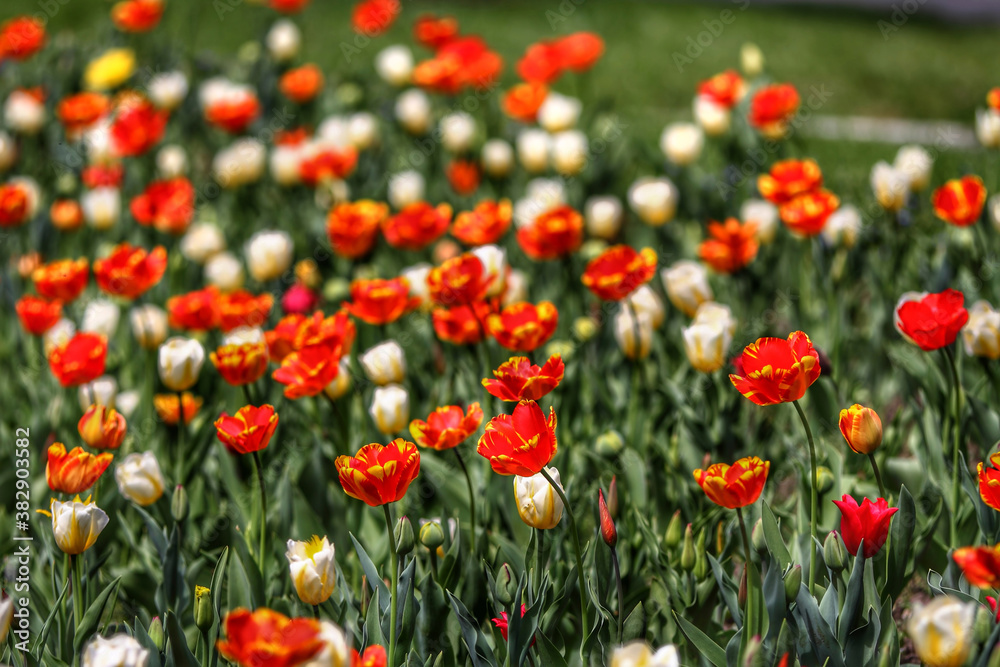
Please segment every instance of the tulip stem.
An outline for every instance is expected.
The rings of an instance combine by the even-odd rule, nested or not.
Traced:
[[[624,595],[619,561],[616,547],[611,546],[611,554],[617,588],[618,606],[618,643],[623,644],[623,631],[625,611],[624,604]]]
[[[879,489],[881,497],[888,499],[880,472],[875,458],[874,453],[869,453],[868,457],[872,466],[873,470]]]
[[[457,446],[453,450],[465,477],[469,494],[470,514],[471,536],[473,554],[476,550],[476,523],[475,494],[471,477],[463,458]]]
[[[815,446],[813,435],[806,416],[797,399],[793,403],[805,430],[809,447],[811,472],[810,495],[810,561],[808,584],[810,595],[814,595],[814,591],[816,572],[815,546],[814,541],[817,537],[817,496],[818,476]]]
[[[259,547],[260,569],[263,578],[265,569],[265,551],[267,503],[262,462],[258,450],[252,453],[254,467],[257,479],[259,489],[261,513],[258,530],[259,530]]]
[[[312,607],[313,615],[314,619],[319,620],[320,618],[320,610],[318,605],[312,605]]]
[[[546,468],[542,467],[540,472],[560,497],[569,518],[571,532],[573,537],[577,567],[581,613],[580,622],[580,627],[586,627],[587,623],[586,604],[586,594],[581,545],[574,513],[567,497],[562,487],[553,480]]]
[[[182,392],[177,391],[178,409],[177,434],[177,449],[175,479],[175,485],[184,485],[184,473],[185,453],[184,449],[185,443],[184,433],[185,427],[185,420],[183,398]]]
[[[960,495],[960,479],[959,470],[961,463],[960,454],[961,432],[961,386],[957,370],[956,361],[951,346],[947,346],[943,348],[951,372],[952,384],[954,435],[952,458],[952,492],[951,496],[952,506],[950,521],[950,545],[958,545],[958,519]]]
[[[389,504],[383,504],[383,508],[391,553],[392,573],[391,584],[389,638],[388,667],[394,667],[395,650],[396,644],[397,598],[399,562]]]
[[[82,621],[84,604],[82,586],[81,564],[82,554],[70,556],[70,559],[73,588],[72,592],[74,608],[74,625],[79,630]]]

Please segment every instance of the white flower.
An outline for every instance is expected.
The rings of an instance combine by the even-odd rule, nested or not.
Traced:
[[[246,249],[247,264],[252,277],[259,282],[264,282],[278,278],[290,268],[293,257],[293,243],[290,235],[282,231],[266,230],[254,234],[247,244]]]
[[[764,57],[762,52],[756,44],[748,42],[741,45],[740,56],[740,67],[744,74],[750,77],[754,77],[758,75],[763,71],[764,65]]]
[[[426,280],[428,275],[433,267],[428,263],[420,263],[405,268],[400,272],[400,276],[406,278],[409,284],[409,296],[420,299],[421,305],[425,305],[428,301],[429,291]]]
[[[518,159],[522,166],[531,173],[540,173],[547,169],[552,140],[549,134],[544,130],[533,128],[525,128],[518,135],[516,141]]]
[[[505,290],[501,300],[503,307],[516,303],[528,300],[528,276],[523,271],[516,269],[511,269],[506,276],[505,286]]]
[[[331,399],[336,400],[342,397],[350,390],[352,383],[350,367],[350,357],[346,355],[340,359],[338,366],[338,374],[323,390]]]
[[[75,324],[64,316],[43,334],[43,351],[47,357],[54,348],[64,345],[73,337],[76,332]]]
[[[44,124],[46,119],[45,105],[32,95],[22,90],[14,90],[8,97],[4,106],[4,120],[7,127],[19,133],[32,135],[38,132]]]
[[[171,71],[154,75],[149,81],[147,90],[149,98],[157,107],[168,110],[174,109],[182,103],[188,91],[188,80],[182,71]]]
[[[255,344],[265,342],[266,338],[262,329],[257,326],[239,326],[224,334],[222,344],[225,345],[234,345],[238,346],[248,344]]]
[[[140,392],[133,390],[118,393],[115,399],[115,409],[120,413],[127,418],[131,416],[141,400]]]
[[[92,502],[81,502],[77,500],[63,502],[53,499],[50,508],[53,533],[57,544],[64,553],[71,555],[81,554],[92,546],[109,522],[109,516]]]
[[[632,307],[638,314],[647,314],[650,318],[651,323],[654,329],[658,329],[662,324],[665,317],[665,310],[662,301],[655,291],[647,284],[643,284],[626,297],[624,301]]]
[[[87,643],[84,649],[82,659],[82,667],[147,667],[149,656],[149,651],[143,647],[138,641],[126,634],[120,633],[107,638],[97,635]]]
[[[702,151],[704,143],[704,135],[702,131],[697,125],[690,123],[673,123],[664,128],[660,138],[660,149],[669,161],[679,166],[688,166],[698,159]]]
[[[388,199],[392,207],[398,210],[403,208],[409,204],[423,200],[424,196],[425,184],[423,176],[419,172],[408,170],[393,175],[389,180],[388,189]]]
[[[364,150],[378,143],[379,139],[379,128],[377,119],[372,113],[366,112],[360,112],[352,114],[348,121],[348,134],[350,142],[357,150]]]
[[[699,305],[695,313],[693,320],[693,324],[701,324],[705,323],[718,324],[728,331],[730,336],[734,335],[738,323],[731,310],[728,306],[712,301],[707,301]]]
[[[652,341],[653,330],[652,317],[647,313],[636,312],[634,315],[632,309],[622,304],[614,318],[614,335],[617,343],[626,357],[630,359],[643,359],[649,355]]]
[[[117,152],[111,140],[110,130],[111,124],[110,118],[105,117],[95,123],[83,134],[83,141],[87,151],[87,157],[91,163],[107,163],[118,157]]]
[[[1000,358],[1000,312],[996,311],[987,301],[979,300],[969,308],[969,318],[962,332],[963,344],[968,355],[983,357],[995,360]]]
[[[188,389],[196,383],[205,358],[205,350],[201,343],[194,339],[177,336],[168,339],[160,346],[158,354],[158,371],[162,382],[171,391],[180,392]]]
[[[675,185],[667,178],[660,178],[646,177],[635,181],[629,189],[628,194],[629,205],[642,221],[651,226],[660,226],[670,221],[675,216],[678,197],[678,191]]]
[[[294,587],[300,599],[308,605],[319,605],[328,600],[334,589],[336,582],[336,567],[334,546],[330,544],[326,536],[322,538],[314,535],[310,541],[297,541],[289,539],[287,543],[286,557],[289,563],[290,573]]]
[[[479,259],[485,268],[483,279],[492,279],[486,294],[490,298],[502,295],[505,288],[505,278],[508,266],[506,252],[502,247],[492,244],[485,244],[472,249],[471,253]]]
[[[584,206],[584,218],[586,230],[589,235],[606,240],[612,240],[618,233],[622,224],[623,205],[620,199],[613,195],[600,195],[589,197]]]
[[[114,187],[99,187],[82,192],[80,203],[85,220],[89,225],[98,230],[105,230],[110,228],[118,221],[121,210],[121,198],[119,189]]]
[[[16,142],[10,134],[0,129],[0,171],[5,171],[11,167],[15,162],[18,154]]]
[[[694,98],[693,107],[693,113],[695,120],[708,136],[719,136],[726,133],[729,129],[731,120],[731,114],[729,109],[719,104],[708,96],[700,95]]]
[[[237,140],[227,147],[219,151],[213,160],[212,169],[214,179],[224,188],[230,189],[257,181],[262,176],[267,157],[266,149],[260,141],[250,138],[243,138]]]
[[[204,274],[207,282],[225,293],[240,289],[244,283],[244,274],[243,265],[237,257],[230,252],[224,251],[214,255],[206,262]]]
[[[413,56],[409,48],[403,45],[393,45],[384,49],[377,54],[375,60],[375,68],[380,78],[394,86],[403,86],[410,82],[414,64]]]
[[[925,189],[929,183],[934,160],[925,149],[918,145],[904,145],[898,151],[893,166],[908,177],[910,189],[915,192]]]
[[[287,62],[298,54],[301,42],[301,33],[295,23],[286,17],[275,22],[265,37],[265,44],[272,58],[278,62]]]
[[[369,380],[378,385],[386,385],[402,382],[406,375],[406,365],[404,352],[401,346],[394,340],[389,340],[375,345],[362,354],[359,359],[363,369]]]
[[[965,664],[973,643],[973,629],[977,607],[975,603],[962,600],[954,596],[947,595],[933,599],[930,603],[916,608],[907,623],[906,630],[922,663],[930,667],[959,667]]]
[[[680,667],[679,655],[674,645],[666,645],[654,652],[645,643],[637,641],[614,649],[608,667]]]
[[[678,308],[688,316],[693,316],[703,302],[712,300],[713,294],[708,281],[708,273],[705,267],[699,263],[689,260],[680,260],[671,266],[662,270],[661,277],[669,299]]]
[[[740,209],[740,219],[745,223],[752,222],[757,224],[755,236],[758,241],[763,244],[768,244],[773,241],[778,227],[779,213],[777,206],[767,200],[749,199],[743,202]]]
[[[125,457],[115,470],[115,478],[120,492],[122,496],[143,507],[153,504],[163,495],[165,483],[155,455],[151,451],[140,453],[134,453]]]
[[[343,632],[339,627],[329,621],[321,620],[320,625],[319,639],[324,643],[321,651],[302,667],[350,667],[352,655]]]
[[[429,129],[431,120],[431,105],[430,98],[422,90],[414,88],[405,91],[398,96],[395,107],[395,117],[407,132],[416,135],[422,135]]]
[[[588,160],[588,142],[584,133],[578,130],[566,130],[552,136],[551,153],[553,166],[556,172],[565,176],[575,175],[584,169]]]
[[[821,233],[824,239],[832,246],[842,244],[848,248],[853,247],[857,240],[862,224],[860,213],[854,205],[844,205],[830,215]]]
[[[549,92],[539,108],[537,116],[539,125],[550,133],[555,133],[569,129],[576,125],[582,110],[582,103],[577,99],[554,92]]]
[[[879,161],[872,168],[870,179],[872,189],[880,205],[889,212],[897,212],[905,205],[907,196],[910,190],[910,180],[907,174],[884,161]]]
[[[566,190],[564,182],[558,178],[534,178],[527,183],[525,187],[525,193],[528,198],[545,203],[550,206],[556,206],[566,203]]]
[[[203,264],[212,257],[226,248],[226,242],[224,236],[218,226],[212,223],[196,223],[190,227],[180,241],[180,249],[182,254],[186,259],[199,264]]]
[[[1000,232],[1000,195],[993,195],[987,202],[988,217],[994,229],[998,232]]]
[[[471,148],[476,132],[476,123],[471,115],[463,111],[457,111],[444,116],[440,121],[441,138],[444,148],[449,151],[455,153],[465,152]]]
[[[514,476],[513,485],[518,512],[523,522],[529,526],[539,529],[551,529],[558,525],[563,513],[564,505],[558,494],[540,472],[539,473],[530,477]],[[560,476],[558,470],[553,467],[546,467],[546,470],[555,482],[562,488]]]
[[[304,145],[277,145],[272,148],[269,159],[269,171],[274,181],[283,186],[291,186],[300,182],[300,167],[303,157]]]
[[[157,170],[162,177],[166,179],[170,179],[178,177],[186,173],[188,168],[187,156],[185,150],[180,145],[174,144],[170,144],[162,147],[157,153],[156,158]]]
[[[109,339],[113,337],[118,325],[120,317],[120,309],[118,305],[106,299],[93,299],[86,305],[81,322],[80,331],[97,333]]]
[[[402,431],[409,422],[409,400],[407,391],[397,383],[375,388],[370,411],[371,416],[376,426],[381,433],[389,435]]]
[[[976,135],[982,145],[987,148],[1000,148],[1000,113],[992,108],[984,110],[980,109],[976,111]]]
[[[508,175],[513,165],[513,148],[508,142],[502,139],[490,139],[483,145],[481,155],[481,161],[485,172],[489,175],[495,178],[501,178]]]
[[[692,325],[682,330],[684,342],[685,352],[691,365],[697,370],[704,373],[711,373],[723,367],[726,363],[728,350],[732,342],[732,335],[723,323],[699,322],[695,320]]]
[[[105,375],[97,378],[88,383],[81,384],[78,388],[78,397],[81,410],[85,411],[92,405],[97,404],[112,407],[116,406],[118,391],[118,384],[114,377],[109,375]]]

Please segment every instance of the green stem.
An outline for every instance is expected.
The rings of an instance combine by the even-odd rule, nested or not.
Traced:
[[[737,507],[736,510],[742,538],[745,559],[744,574],[747,584],[747,595],[744,610],[744,638],[758,634],[758,601],[757,594],[760,584],[756,570],[751,559],[750,543],[741,507]]]
[[[952,384],[954,435],[952,458],[952,492],[951,496],[952,506],[950,521],[950,545],[957,545],[958,521],[960,494],[960,478],[959,471],[961,463],[960,454],[961,432],[961,395],[962,389],[958,375],[956,362],[952,348],[948,347],[943,348],[947,359],[949,368],[951,372]]]
[[[453,450],[465,477],[469,494],[470,514],[471,536],[473,551],[476,552],[476,508],[474,487],[469,472],[462,456],[457,446]]]
[[[318,605],[312,605],[313,615],[314,619],[319,620],[320,618],[320,609]]]
[[[204,650],[202,657],[202,667],[210,667],[211,663],[211,644],[209,638],[208,631],[203,629],[200,633]]]
[[[177,437],[177,450],[175,476],[175,485],[181,485],[184,483],[183,474],[185,458],[185,440],[184,436],[185,426],[185,420],[183,398],[182,392],[177,392],[178,408]]]
[[[881,497],[888,499],[880,472],[875,458],[874,453],[869,453],[868,457],[872,466],[873,470],[879,489]]]
[[[74,626],[79,630],[82,621],[84,604],[82,585],[82,554],[78,554],[70,557],[71,569],[73,581],[72,584],[73,588],[72,593],[74,608]]]
[[[586,594],[581,545],[574,513],[567,497],[561,486],[554,481],[544,466],[540,472],[557,493],[562,501],[570,522],[570,529],[573,539],[577,566],[581,616],[580,621],[580,627],[586,627],[587,615]]]
[[[814,541],[817,537],[817,495],[818,477],[815,445],[812,432],[806,416],[797,400],[791,402],[795,407],[806,433],[809,448],[811,473],[810,496],[810,538],[809,542],[810,548],[809,587],[810,595],[814,595],[814,590],[816,573],[815,552],[815,545]]]
[[[617,589],[618,603],[618,643],[623,644],[623,630],[625,613],[623,588],[619,562],[616,547],[611,547],[611,553]]]
[[[397,599],[399,562],[395,540],[392,520],[389,505],[385,503],[383,507],[388,537],[391,550],[392,573],[391,586],[390,620],[388,662],[388,667],[394,667],[394,662],[396,643]]]
[[[257,450],[252,453],[254,467],[258,484],[260,499],[261,514],[258,528],[260,569],[263,578],[265,572],[265,554],[267,503],[264,479],[264,472],[259,453]]]

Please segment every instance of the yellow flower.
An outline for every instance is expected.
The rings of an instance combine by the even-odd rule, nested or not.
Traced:
[[[118,48],[109,50],[87,64],[84,74],[84,84],[88,89],[99,90],[106,90],[115,88],[125,82],[132,74],[135,68],[136,60],[134,52],[130,49]]]
[[[73,501],[63,502],[53,499],[51,503],[50,511],[38,511],[51,517],[54,536],[57,544],[65,554],[76,555],[83,553],[93,545],[109,521],[109,516],[88,498],[83,502],[77,495]]]
[[[302,601],[311,605],[319,605],[326,601],[333,592],[336,582],[334,548],[325,536],[321,538],[314,535],[309,542],[288,540],[286,556],[289,562],[290,572],[296,591]]]
[[[952,596],[943,596],[916,610],[908,622],[907,629],[922,662],[929,667],[960,667],[965,664],[972,643],[973,625],[975,614],[975,605]]]

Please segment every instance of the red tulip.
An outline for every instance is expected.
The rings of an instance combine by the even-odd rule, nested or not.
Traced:
[[[528,477],[538,474],[552,459],[558,450],[555,432],[557,420],[554,408],[550,408],[548,419],[535,401],[520,401],[511,415],[501,414],[488,423],[484,434],[480,439],[477,450],[480,455],[488,459],[493,470],[499,474]]]
[[[559,354],[550,357],[542,367],[532,364],[527,357],[512,357],[493,371],[494,379],[484,378],[482,384],[490,394],[505,401],[537,400],[549,393],[563,380],[565,366]]]
[[[279,418],[272,405],[265,405],[258,407],[251,405],[246,405],[238,410],[234,417],[224,413],[216,420],[214,424],[217,430],[217,437],[232,451],[242,454],[252,453],[266,448],[278,425]]]
[[[993,546],[985,546],[959,548],[953,553],[953,557],[969,583],[977,587],[986,589],[990,588],[995,589],[1000,588],[1000,544]]]
[[[890,508],[885,498],[880,498],[873,502],[865,497],[860,507],[853,497],[845,494],[841,500],[832,501],[840,510],[842,514],[840,534],[848,551],[856,556],[861,542],[864,541],[864,558],[871,558],[879,552],[887,539],[892,516],[897,512],[899,508]]]
[[[952,344],[969,319],[968,311],[964,307],[964,295],[959,291],[947,288],[944,292],[924,295],[917,299],[905,300],[898,304],[895,313],[896,328],[909,340],[925,351],[935,350]]]
[[[745,348],[741,356],[734,361],[737,373],[729,375],[731,382],[744,396],[758,405],[769,405],[798,400],[803,396],[807,388],[819,377],[821,370],[818,356],[808,336],[800,331],[791,333],[787,340],[778,338],[761,338]]]

